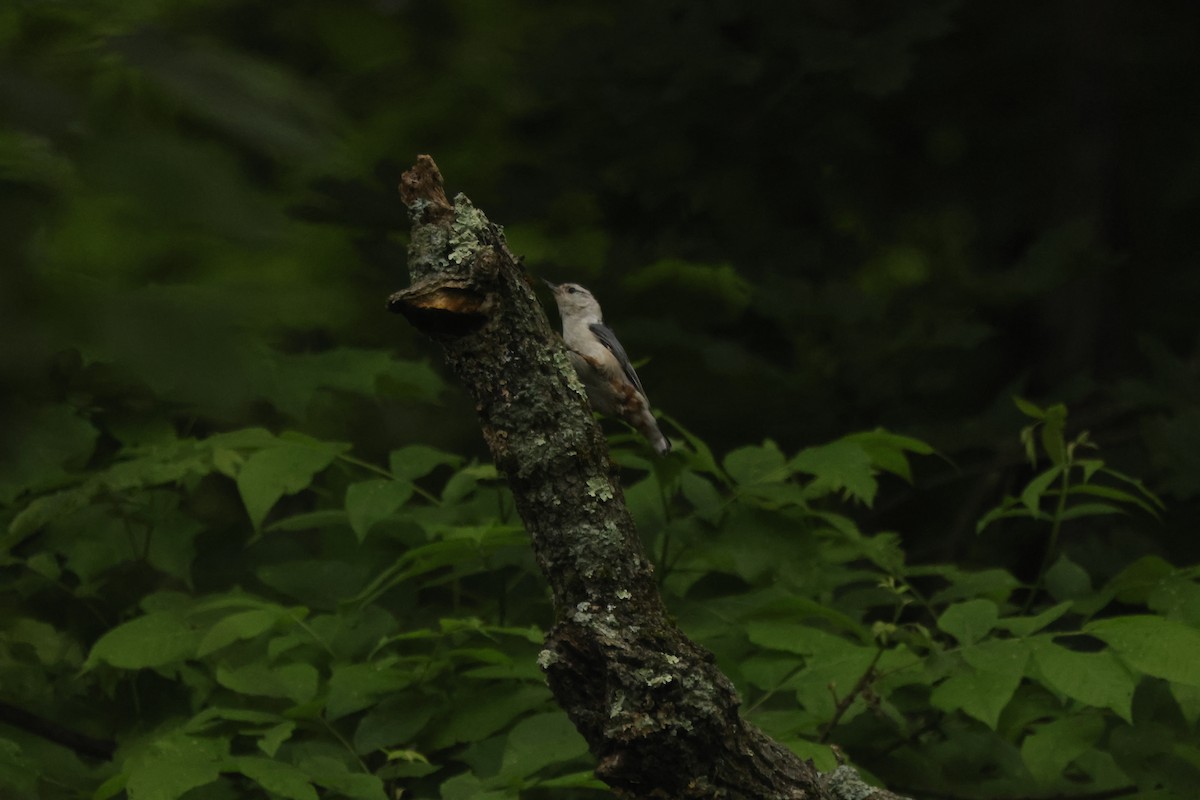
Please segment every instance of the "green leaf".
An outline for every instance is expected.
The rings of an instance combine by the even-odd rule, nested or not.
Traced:
[[[258,748],[268,756],[274,757],[282,743],[290,738],[296,727],[296,723],[291,721],[285,721],[274,726],[263,733],[258,743]]]
[[[960,600],[974,599],[980,597],[988,598],[1000,605],[1008,599],[1014,589],[1021,585],[1008,571],[1000,569],[991,569],[973,572],[963,572],[956,569],[947,576],[951,585],[940,590],[929,599],[934,605]]]
[[[1014,403],[1019,410],[1027,416],[1037,420],[1041,420],[1045,418],[1045,413],[1041,408],[1029,401],[1015,395],[1012,398]]]
[[[13,796],[34,798],[36,794],[41,772],[17,743],[5,738],[0,738],[0,789],[6,797],[12,791]]]
[[[1127,513],[1123,509],[1104,503],[1083,503],[1070,506],[1059,516],[1062,521],[1085,517],[1089,517]]]
[[[791,470],[811,474],[815,478],[809,486],[808,491],[817,496],[843,490],[866,505],[871,506],[878,487],[871,457],[861,444],[842,439],[825,445],[805,448],[787,465]]]
[[[192,734],[204,733],[224,722],[230,721],[257,725],[275,723],[282,719],[278,713],[242,708],[232,708],[217,706],[207,706],[187,722],[182,729],[183,733]]]
[[[440,466],[445,465],[457,468],[463,463],[463,457],[425,445],[409,445],[393,451],[389,457],[389,469],[396,478],[411,481],[424,477]]]
[[[1045,639],[1039,639],[1034,645],[1033,654],[1039,675],[1047,686],[1073,699],[1094,707],[1110,709],[1126,721],[1131,721],[1131,707],[1136,681],[1111,651],[1081,652],[1070,650]]]
[[[736,483],[744,485],[781,481],[787,477],[785,458],[774,442],[769,441],[760,446],[748,446],[730,452],[724,459],[724,469]]]
[[[87,506],[99,490],[93,483],[88,483],[83,486],[59,491],[36,498],[12,518],[5,536],[0,539],[0,553],[7,552],[48,523],[65,517]]]
[[[137,669],[149,667],[158,667],[180,662],[194,655],[199,634],[180,613],[165,611],[147,614],[120,625],[108,631],[93,646],[84,668],[89,669],[102,661],[123,669]]]
[[[911,471],[905,452],[911,452],[923,455],[933,454],[934,450],[927,444],[914,438],[891,433],[882,429],[866,432],[860,432],[843,437],[843,441],[852,442],[861,446],[868,454],[875,466],[899,476],[910,482],[912,478]]]
[[[280,761],[254,756],[238,756],[231,761],[233,768],[253,781],[263,789],[290,800],[317,800],[318,796],[310,782],[306,773],[294,766]]]
[[[834,653],[845,649],[862,647],[841,637],[816,628],[788,620],[751,620],[746,623],[745,632],[751,642],[758,646],[780,651],[805,655]]]
[[[1125,663],[1148,675],[1200,687],[1200,630],[1176,621],[1149,615],[1119,617],[1096,621],[1085,625],[1084,631],[1106,642]]]
[[[1047,408],[1041,429],[1041,442],[1044,449],[1053,464],[1060,465],[1064,464],[1066,460],[1066,445],[1064,436],[1067,413],[1066,407],[1061,404],[1056,404]]]
[[[963,664],[933,690],[929,701],[936,707],[946,711],[961,710],[995,730],[998,724],[1000,715],[1012,697],[1021,681],[1030,649],[1020,640],[989,640],[960,649]]]
[[[1105,466],[1101,471],[1103,475],[1123,482],[1134,487],[1139,493],[1143,497],[1159,510],[1164,510],[1166,507],[1162,500],[1153,492],[1147,488],[1140,479],[1134,478],[1116,470]]]
[[[1137,506],[1153,516],[1158,517],[1158,509],[1143,499],[1127,492],[1110,487],[1094,484],[1080,484],[1071,486],[1068,495],[1074,495],[1083,494],[1101,497],[1106,499]]]
[[[1042,785],[1054,785],[1061,777],[1064,770],[1070,763],[1090,750],[1104,732],[1105,724],[1101,715],[1095,712],[1078,714],[1041,725],[1025,738],[1021,746],[1021,756],[1033,777]]]
[[[271,629],[280,618],[280,610],[255,609],[229,615],[220,620],[211,627],[201,640],[196,652],[197,657],[203,657],[238,640],[254,638]]]
[[[430,749],[441,749],[455,744],[483,740],[511,724],[519,717],[535,709],[544,708],[552,698],[546,686],[519,685],[503,692],[497,692],[492,686],[476,689],[464,687],[456,692],[456,696],[464,696],[464,701],[457,704],[454,712],[431,732]]]
[[[227,756],[229,744],[227,740],[202,737],[193,737],[177,732],[155,740],[126,764],[128,779],[126,786],[129,800],[176,800],[188,790],[216,781]]]
[[[504,789],[492,790],[485,790],[484,785],[474,773],[466,772],[452,777],[442,783],[440,789],[440,796],[442,800],[511,800],[513,793]]]
[[[332,608],[361,589],[368,575],[368,565],[326,558],[315,560],[293,561],[279,561],[263,565],[255,572],[258,578],[269,587],[299,600],[309,607],[322,608]]]
[[[260,528],[263,520],[275,503],[286,494],[292,494],[307,488],[317,473],[327,468],[337,455],[348,448],[344,445],[313,441],[307,442],[286,442],[278,446],[256,452],[247,459],[237,477],[238,488],[255,530]]]
[[[299,531],[329,528],[338,528],[350,525],[347,513],[342,509],[322,509],[314,511],[296,514],[279,519],[265,526],[264,530],[268,532],[283,531]]]
[[[345,762],[326,756],[311,756],[302,759],[297,765],[302,771],[306,772],[312,781],[322,786],[357,800],[388,800],[382,782],[377,776],[361,772],[351,771]]]
[[[609,791],[609,786],[596,778],[594,771],[589,769],[583,771],[548,779],[538,780],[535,785],[538,790],[555,789],[586,788],[602,791]]]
[[[353,740],[355,753],[368,754],[379,750],[412,744],[414,739],[429,723],[432,718],[449,707],[445,697],[409,690],[384,700],[373,707],[363,718],[356,729]],[[453,705],[452,721],[462,715],[471,715],[475,709],[473,705],[456,701]],[[454,697],[472,696],[470,690],[464,687]],[[489,687],[489,693],[501,696],[508,693],[496,692],[495,687]]]
[[[998,621],[996,626],[1008,630],[1016,637],[1026,637],[1033,634],[1059,619],[1071,609],[1072,605],[1071,601],[1065,601],[1033,617],[1025,616],[1008,617]]]
[[[1153,591],[1167,578],[1175,572],[1175,568],[1168,562],[1158,556],[1144,556],[1131,563],[1109,581],[1106,590],[1123,603],[1132,604],[1146,604]]]
[[[682,435],[690,449],[684,451],[688,460],[688,467],[693,470],[710,474],[717,478],[721,483],[728,484],[729,480],[719,466],[711,450],[705,442],[674,419],[663,413],[660,417],[667,422]]]
[[[1082,567],[1072,561],[1065,554],[1060,556],[1050,568],[1046,571],[1045,580],[1046,589],[1056,600],[1060,601],[1077,599],[1091,592],[1091,577]]]
[[[1046,490],[1063,471],[1063,467],[1056,465],[1038,475],[1029,482],[1021,494],[1020,500],[1029,511],[1036,513],[1040,507],[1040,501]]]
[[[316,696],[319,678],[317,670],[308,663],[292,663],[273,668],[262,662],[253,662],[239,667],[232,667],[222,664],[217,667],[216,678],[221,685],[244,695],[285,698],[300,704]]]
[[[953,605],[946,609],[937,621],[938,627],[955,637],[961,645],[970,645],[980,640],[993,629],[998,619],[998,609],[994,602],[984,599],[977,599]]]
[[[1022,506],[1016,506],[1016,499],[1008,498],[1005,503],[990,510],[980,518],[975,527],[976,534],[980,534],[987,527],[994,522],[1001,519],[1020,518],[1049,519],[1049,515],[1042,512],[1033,512]]]
[[[372,526],[377,522],[391,515],[407,501],[413,493],[413,485],[407,481],[383,479],[373,479],[350,485],[346,490],[345,507],[350,524],[360,542],[364,539]]]
[[[397,668],[393,659],[375,663],[361,663],[335,666],[329,681],[328,696],[326,702],[326,717],[331,721],[371,706],[381,697],[396,693],[414,682],[414,674],[409,670]]]
[[[693,507],[698,514],[707,518],[721,510],[725,506],[725,501],[710,481],[696,472],[686,471],[680,475],[680,490],[684,497]]]
[[[270,380],[264,389],[276,406],[295,417],[302,417],[319,388],[335,389],[370,396],[377,394],[379,389],[426,402],[435,402],[445,385],[439,375],[427,363],[401,360],[386,351],[339,347],[324,352],[289,354],[272,353],[267,363]]]
[[[562,711],[555,711],[529,717],[517,723],[509,733],[500,769],[500,776],[512,778],[527,778],[546,766],[575,758],[587,752],[587,744]]]
[[[93,451],[98,431],[76,408],[65,404],[54,404],[32,409],[16,419],[6,419],[5,459],[0,459],[0,506],[9,504],[28,486],[42,484],[63,478],[68,474],[64,467],[81,468]],[[6,405],[6,415],[13,409]]]

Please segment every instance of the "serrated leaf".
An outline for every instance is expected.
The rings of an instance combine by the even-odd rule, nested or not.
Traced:
[[[852,434],[842,439],[862,446],[877,467],[897,475],[911,482],[912,478],[910,465],[906,456],[906,451],[924,455],[932,454],[935,450],[927,444],[914,438],[891,433],[882,429]]]
[[[815,476],[807,490],[816,496],[843,490],[869,507],[872,503],[878,487],[871,458],[861,445],[851,441],[840,440],[824,445],[806,448],[790,461],[787,467],[794,471],[806,473]]]
[[[364,539],[372,526],[395,512],[412,496],[414,487],[406,480],[373,479],[350,485],[346,490],[345,507],[350,524],[360,542]]]
[[[670,424],[678,433],[682,435],[689,448],[684,450],[688,460],[688,467],[694,471],[708,473],[717,478],[721,483],[729,484],[728,478],[721,469],[707,443],[666,414],[662,414],[661,418]]]
[[[787,478],[786,462],[783,454],[774,443],[769,441],[762,445],[742,447],[727,454],[724,460],[724,469],[735,482],[742,485],[751,485],[759,483],[777,482]]]
[[[1146,674],[1194,686],[1200,686],[1200,630],[1176,621],[1150,615],[1136,615],[1095,621],[1084,626],[1084,631],[1106,642],[1124,662]]]
[[[93,646],[84,668],[91,668],[101,661],[123,669],[137,669],[151,667],[159,667],[182,661],[194,655],[199,633],[190,626],[181,613],[165,611],[147,614],[124,623],[108,631]]]

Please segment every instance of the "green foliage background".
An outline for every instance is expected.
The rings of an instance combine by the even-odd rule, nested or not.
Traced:
[[[602,796],[584,746],[546,691],[535,660],[552,613],[504,484],[486,461],[469,404],[442,377],[435,350],[382,308],[402,283],[407,227],[394,184],[418,152],[432,153],[450,182],[500,223],[532,271],[596,290],[680,448],[663,462],[612,425],[629,500],[675,615],[738,683],[749,718],[825,769],[842,755],[892,788],[958,798],[1088,795],[1191,798],[1200,775],[1200,597],[1195,522],[1200,496],[1195,220],[1200,213],[1200,89],[1195,5],[1100,2],[1031,5],[613,2],[65,2],[14,1],[0,7],[0,637],[0,796],[17,798],[470,797]]]

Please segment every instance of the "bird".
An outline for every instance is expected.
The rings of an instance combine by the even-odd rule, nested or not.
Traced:
[[[600,305],[590,291],[577,283],[556,284],[544,280],[553,292],[563,326],[563,339],[568,349],[568,355],[585,390],[592,408],[603,415],[618,417],[631,425],[645,438],[660,456],[671,451],[671,443],[663,434],[651,412],[644,388],[624,349],[611,328],[604,324]]]

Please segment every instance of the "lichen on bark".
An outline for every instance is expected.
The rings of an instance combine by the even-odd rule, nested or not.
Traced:
[[[422,155],[401,180],[401,192],[414,226],[409,247],[411,286],[390,296],[388,306],[443,345],[447,362],[474,401],[485,439],[498,468],[506,475],[538,563],[550,587],[557,617],[538,660],[556,697],[598,759],[597,774],[621,797],[702,798],[834,798],[813,768],[738,716],[739,695],[706,651],[691,641],[670,621],[659,596],[602,435],[557,334],[553,332],[523,268],[506,246],[502,231],[462,195],[448,202],[440,173],[430,157]]]

